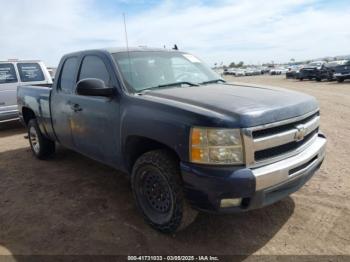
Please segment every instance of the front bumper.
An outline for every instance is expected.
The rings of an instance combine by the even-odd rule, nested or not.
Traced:
[[[350,73],[345,74],[339,73],[334,73],[334,75],[333,76],[337,78],[350,78]]]
[[[326,140],[324,136],[320,134],[317,138],[308,148],[296,155],[272,164],[252,169],[243,166],[239,167],[222,167],[204,166],[187,163],[181,163],[182,176],[185,186],[185,195],[192,206],[197,209],[210,212],[229,213],[244,211],[259,208],[273,203],[286,197],[300,188],[309,180],[321,165],[325,156]],[[220,208],[220,200],[229,198],[243,198],[240,206]]]

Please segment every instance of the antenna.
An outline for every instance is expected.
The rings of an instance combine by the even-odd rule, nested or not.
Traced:
[[[127,32],[126,21],[126,17],[124,12],[123,15],[124,28],[125,32],[125,38],[127,51],[129,52],[128,37]]]
[[[131,83],[132,81],[132,73],[131,66],[132,68],[131,63],[129,47],[127,31],[126,22],[126,18],[125,13],[123,13],[123,17],[124,27],[125,35],[126,47],[128,56],[129,72]]]

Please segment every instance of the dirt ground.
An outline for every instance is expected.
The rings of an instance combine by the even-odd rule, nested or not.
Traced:
[[[221,255],[238,254],[248,256],[255,254],[322,254],[326,255],[350,253],[350,81],[342,84],[325,82],[320,83],[304,81],[287,80],[280,76],[255,76],[253,77],[229,78],[228,81],[258,83],[289,88],[311,94],[319,100],[321,108],[321,127],[328,138],[327,156],[322,168],[301,190],[284,200],[262,209],[234,215],[218,215],[200,214],[195,222],[185,230],[170,236],[161,234],[153,230],[145,224],[136,209],[133,201],[129,183],[125,176],[114,170],[66,149],[59,148],[55,157],[47,161],[35,160],[29,149],[28,141],[24,139],[25,130],[18,125],[7,125],[0,132],[0,254],[124,254],[199,254]]]

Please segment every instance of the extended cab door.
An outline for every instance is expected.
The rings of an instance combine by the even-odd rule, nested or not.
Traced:
[[[55,85],[54,86],[51,95],[51,111],[52,123],[55,134],[58,141],[63,145],[69,148],[73,148],[72,138],[71,134],[72,108],[72,103],[71,101],[74,96],[74,91],[76,83],[79,60],[77,56],[71,56],[63,59],[63,63],[59,69],[60,70],[60,74]]]
[[[71,127],[74,146],[75,150],[80,152],[92,158],[113,166],[118,166],[119,155],[120,115],[119,97],[116,95],[109,97],[75,95],[71,100],[73,107]],[[106,86],[115,88],[117,85],[114,72],[109,59],[102,53],[87,54],[83,57],[78,75],[78,81],[87,78],[95,78],[104,81]]]

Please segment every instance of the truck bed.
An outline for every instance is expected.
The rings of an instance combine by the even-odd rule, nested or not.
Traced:
[[[31,85],[19,86],[17,90],[17,100],[19,112],[19,116],[21,120],[24,124],[27,124],[27,120],[23,116],[23,112],[26,110],[31,110],[36,116],[40,128],[45,135],[50,138],[53,138],[54,135],[51,120],[50,101],[52,84],[42,84],[38,85]]]

